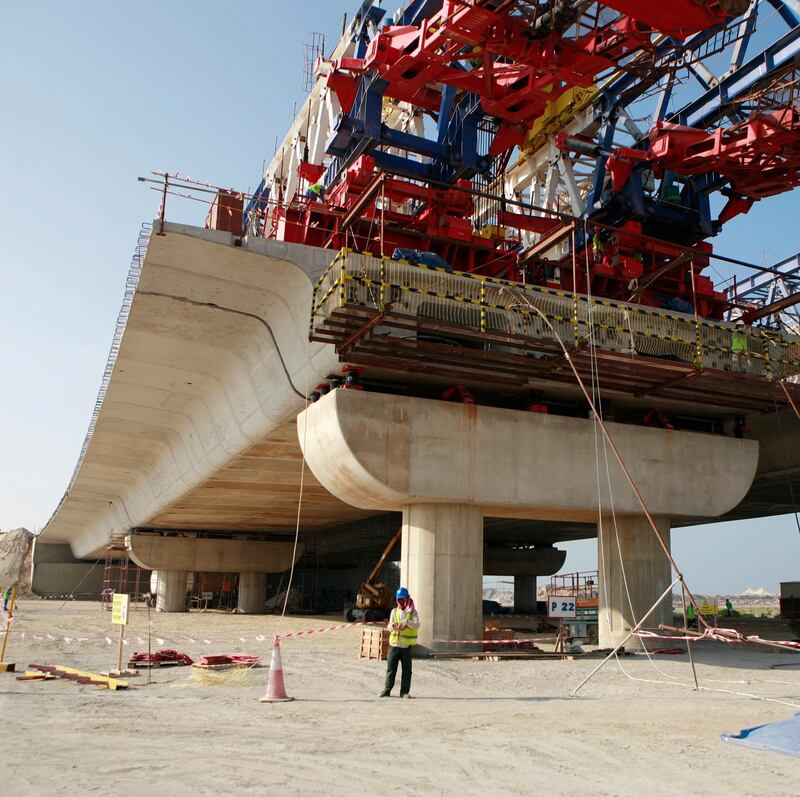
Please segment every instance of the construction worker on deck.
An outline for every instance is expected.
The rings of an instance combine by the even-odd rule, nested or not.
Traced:
[[[309,186],[306,192],[306,196],[312,199],[312,200],[322,202],[324,199],[325,186],[321,183],[317,182]]]
[[[398,664],[402,665],[400,693],[400,698],[409,698],[412,673],[412,666],[411,647],[416,644],[420,619],[409,593],[405,587],[400,587],[396,593],[397,607],[393,609],[390,615],[388,626],[390,634],[385,685],[379,697],[389,697],[394,686],[397,672]]]

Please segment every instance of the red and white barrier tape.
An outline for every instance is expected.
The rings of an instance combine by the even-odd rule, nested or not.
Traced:
[[[729,644],[744,643],[778,645],[789,649],[800,650],[800,642],[788,640],[766,640],[757,636],[744,636],[732,629],[720,629],[706,628],[701,635],[670,635],[642,629],[635,630],[633,634],[644,639],[656,639],[692,642],[707,640],[724,642]],[[28,638],[40,642],[61,642],[68,644],[103,643],[108,646],[114,644],[114,640],[108,636],[97,638],[81,636],[76,633],[72,635],[55,635],[48,633],[43,635],[22,631],[8,631],[9,635],[13,635],[22,640]],[[558,636],[540,637],[535,638],[491,639],[459,639],[435,640],[442,644],[479,645],[503,646],[558,641]],[[319,628],[315,628],[289,632],[280,635],[280,639],[292,639],[313,636],[340,630],[369,626],[384,626],[386,621],[345,623]],[[252,642],[263,643],[271,639],[270,635],[261,634],[253,637],[239,636],[237,640],[230,638],[217,641],[205,638],[197,639],[188,636],[182,639],[192,645],[228,644],[233,641],[244,643]],[[154,637],[154,641],[161,647],[166,643],[179,644],[179,639]],[[145,645],[147,641],[138,636],[134,640],[139,645]],[[5,630],[0,630],[0,638],[6,634]],[[0,622],[5,618],[0,609]],[[130,640],[124,639],[123,644],[127,646]],[[11,618],[12,622],[17,618]]]
[[[343,629],[364,626],[386,626],[386,621],[363,621],[359,622],[347,623],[315,629],[307,629],[302,631],[292,632],[280,635],[281,639],[314,635]]]
[[[433,641],[443,644],[473,644],[510,645],[524,643],[533,643],[547,641],[556,641],[559,637],[538,637],[536,638],[519,638],[497,639],[452,639],[448,640],[438,639]]]
[[[800,642],[788,640],[766,640],[755,635],[745,636],[733,629],[711,628],[706,628],[702,634],[692,635],[667,635],[641,629],[634,631],[634,635],[644,639],[658,639],[694,642],[705,640],[709,640],[725,642],[730,644],[745,643],[777,645],[800,650]]]
[[[40,635],[23,631],[9,631],[9,635],[13,635],[24,641],[26,637],[38,641],[63,642],[67,644],[78,643],[99,643],[103,642],[107,645],[114,645],[114,640],[107,636],[96,638],[75,635],[67,636],[50,634]],[[319,634],[338,630],[363,626],[385,626],[386,621],[346,623],[321,628],[309,629],[281,634],[280,639],[288,639]],[[263,643],[274,638],[269,635],[260,634],[253,637],[238,636],[238,640],[228,639],[217,641],[205,638],[197,639],[188,636],[184,638],[188,644],[197,645],[228,644],[234,640],[242,643],[255,642]],[[179,640],[154,637],[154,641],[160,646],[164,645],[167,640],[176,645]],[[137,636],[134,641],[138,644],[143,646],[147,641]],[[122,643],[127,646],[130,641],[125,638]],[[6,632],[0,630],[0,638]]]

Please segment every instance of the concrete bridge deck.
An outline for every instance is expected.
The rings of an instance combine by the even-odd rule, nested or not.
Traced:
[[[229,234],[166,223],[165,235],[151,234],[127,323],[102,407],[71,487],[44,531],[45,542],[69,542],[76,557],[94,557],[105,548],[110,531],[138,527],[264,531],[294,530],[301,458],[293,419],[305,404],[306,384],[315,385],[337,366],[333,347],[307,343],[308,314],[313,282],[329,264],[330,252],[295,246],[261,240],[237,248]],[[332,497],[308,473],[304,527],[310,529],[341,523],[365,515]]]
[[[342,367],[331,344],[307,343],[312,286],[331,262],[331,251],[259,239],[237,242],[231,234],[167,223],[163,235],[152,232],[104,400],[69,489],[44,530],[43,543],[69,543],[75,558],[95,558],[105,549],[110,533],[136,529],[237,533],[270,539],[294,534],[302,459],[295,421],[311,388]],[[793,511],[800,488],[800,420],[787,410],[748,418],[751,436],[761,442],[756,480],[741,503],[719,519],[754,517]],[[496,519],[486,513],[487,538],[496,544],[525,542],[544,545],[597,534],[594,525],[576,517],[544,520]],[[330,494],[306,467],[301,532],[307,534],[374,516],[377,510],[353,507]],[[725,463],[720,463],[720,478],[724,479]]]

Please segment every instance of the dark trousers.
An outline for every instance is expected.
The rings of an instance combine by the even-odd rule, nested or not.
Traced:
[[[387,670],[384,691],[390,693],[395,684],[398,665],[402,665],[400,695],[409,693],[410,689],[412,673],[412,659],[410,647],[403,648],[390,646],[388,651],[387,662]]]

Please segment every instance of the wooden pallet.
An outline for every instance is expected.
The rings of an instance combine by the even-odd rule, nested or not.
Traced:
[[[48,665],[30,664],[31,671],[48,674],[58,678],[82,684],[99,686],[114,691],[128,688],[128,682],[117,678],[58,665]],[[50,680],[46,678],[38,680]]]
[[[363,659],[386,660],[388,655],[389,641],[389,631],[384,628],[364,628],[361,633],[359,659]]]

